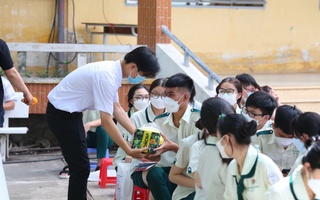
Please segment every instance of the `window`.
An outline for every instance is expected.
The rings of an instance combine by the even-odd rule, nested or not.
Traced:
[[[172,0],[172,6],[197,6],[216,7],[264,7],[265,3],[266,5],[266,0]],[[126,4],[129,5],[137,5],[138,0],[126,0]]]

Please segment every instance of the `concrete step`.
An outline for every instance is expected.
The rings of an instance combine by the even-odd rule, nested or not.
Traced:
[[[281,104],[295,105],[300,109],[305,112],[306,111],[311,111],[320,113],[320,86],[294,86],[296,87],[290,86],[277,86],[272,88],[274,88],[274,89],[277,93],[280,99]]]

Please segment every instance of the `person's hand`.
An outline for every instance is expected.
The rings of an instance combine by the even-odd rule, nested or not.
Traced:
[[[132,161],[132,157],[127,155],[125,158],[124,163],[131,163]]]
[[[139,149],[135,148],[136,149],[130,149],[130,152],[127,153],[127,155],[134,157],[132,158],[141,159],[145,157],[147,155],[142,153],[142,152],[148,150],[148,147],[144,147],[146,148]]]
[[[32,105],[34,103],[34,99],[32,95],[30,94],[32,93],[24,93],[23,95],[24,97],[23,102],[28,105]]]
[[[89,130],[91,126],[90,123],[85,123],[84,126],[85,131],[86,135]]]
[[[178,151],[178,145],[175,143],[169,140],[164,134],[160,133],[163,138],[164,142],[163,143],[160,147],[154,149],[156,152],[155,156],[156,155],[160,155],[168,151],[172,151],[176,152],[177,149]]]

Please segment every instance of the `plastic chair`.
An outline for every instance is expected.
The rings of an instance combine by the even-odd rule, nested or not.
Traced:
[[[113,158],[103,158],[100,167],[100,176],[99,174],[100,182],[99,180],[98,184],[100,187],[101,188],[106,188],[106,185],[116,185],[116,180],[117,180],[116,176],[108,176],[108,167],[113,165]]]
[[[96,169],[97,165],[97,162],[95,161],[90,161],[90,170],[92,170]],[[97,149],[95,148],[87,148],[87,151],[88,155],[91,154],[97,153]],[[109,149],[107,149],[106,152],[106,158],[109,158]]]
[[[149,198],[149,191],[150,193],[149,189],[145,188],[137,187],[139,186],[134,185],[133,191],[132,200],[148,200]]]

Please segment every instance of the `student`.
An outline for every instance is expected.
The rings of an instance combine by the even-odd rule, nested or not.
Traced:
[[[147,87],[145,85],[141,84],[136,84],[138,85],[134,85],[129,89],[128,94],[127,100],[129,109],[127,112],[127,116],[130,118],[134,113],[140,110],[144,110],[149,104],[149,91]],[[131,163],[132,157],[126,154],[126,152],[120,147],[119,147],[113,160],[113,165],[117,166],[119,162],[123,162],[123,160],[127,163]],[[132,136],[121,124],[117,124],[118,127],[123,137],[129,146],[131,146],[132,145],[131,140],[132,140]]]
[[[318,113],[312,112],[306,112],[302,114],[298,117],[299,118],[294,119],[291,125],[295,138],[298,138],[304,145],[306,149],[309,149],[312,144],[317,141],[320,141],[320,116]],[[293,172],[302,162],[303,155],[299,156],[301,157],[298,157],[290,171],[289,175],[291,175]]]
[[[277,106],[279,107],[281,105],[279,97],[275,90],[270,86],[268,85],[263,86],[261,87],[261,91],[263,91],[269,94],[275,98],[277,102]]]
[[[270,188],[269,187],[284,177],[277,166],[270,158],[263,154],[258,154],[258,151],[254,147],[250,145],[252,136],[256,133],[257,125],[255,121],[248,122],[243,115],[235,114],[231,114],[219,119],[218,124],[217,139],[218,141],[216,145],[220,153],[223,158],[235,158],[231,162],[228,167],[227,182],[225,190],[224,197],[227,200],[242,199],[255,200]]]
[[[292,120],[298,117],[302,112],[295,107],[287,105],[283,105],[278,108],[276,112],[275,119],[273,125],[273,134],[261,134],[255,139],[259,147],[260,152],[268,156],[278,165],[284,176],[286,176],[290,169],[293,165],[295,161],[298,157],[300,153],[299,149],[295,146],[294,141],[294,137],[290,127]]]
[[[16,95],[14,90],[11,84],[6,78],[1,76],[3,88],[4,95],[3,96],[3,108],[2,112],[0,109],[0,127],[3,127],[4,117],[5,111],[8,110],[13,110],[15,106],[15,101]]]
[[[262,134],[272,134],[273,132],[272,127],[272,123],[270,119],[277,105],[275,99],[270,95],[266,93],[261,91],[258,91],[250,95],[245,104],[245,107],[242,108],[242,113],[246,118],[246,119],[250,121],[253,120],[257,123],[257,137]]]
[[[257,91],[260,91],[261,89],[259,85],[256,81],[250,74],[243,73],[238,75],[234,78],[237,78],[241,83],[243,89],[242,90],[242,100],[241,105],[244,105],[248,97],[252,94]]]
[[[281,180],[277,183],[272,186],[265,194],[265,199],[270,200],[278,199],[293,200],[320,200],[320,142],[315,142],[310,148],[307,154],[303,156],[302,163],[293,173],[292,175]]]
[[[229,160],[222,159],[216,146],[216,126],[218,119],[220,115],[234,114],[235,112],[232,106],[221,98],[209,98],[203,102],[202,108],[200,113],[201,117],[199,121],[201,126],[204,130],[203,138],[200,140],[193,143],[190,149],[189,157],[187,157],[188,164],[187,171],[188,175],[194,177],[195,181],[195,195],[194,199],[223,199],[223,194],[225,186],[226,181],[227,165]],[[181,144],[178,153],[179,154],[180,149],[182,145]],[[191,137],[190,135],[186,140]],[[177,160],[176,164],[177,166],[178,159]]]
[[[200,130],[194,126],[195,122],[200,118],[199,110],[193,109],[190,103],[193,103],[193,99],[195,95],[195,90],[193,81],[189,76],[179,73],[172,76],[167,80],[165,92],[166,96],[164,102],[167,113],[161,114],[155,118],[154,122],[160,129],[164,138],[164,142],[160,147],[156,149],[157,153],[155,155],[147,157],[148,159],[157,160],[159,161],[156,167],[151,168],[147,171],[139,172],[135,172],[132,174],[132,178],[135,185],[145,188],[149,188],[152,194],[156,200],[171,199],[173,192],[177,185],[169,181],[168,175],[175,158],[177,152],[179,148],[179,144],[183,138],[187,137],[194,133],[196,133]]]
[[[228,77],[224,79],[223,79],[216,88],[216,92],[218,96],[219,97],[225,100],[231,105],[233,106],[236,111],[236,113],[240,114],[241,112],[241,108],[242,90],[242,86],[239,80],[233,77]]]
[[[136,129],[119,103],[118,92],[123,78],[128,78],[129,83],[134,84],[141,83],[145,77],[153,77],[161,70],[155,53],[149,47],[139,47],[126,54],[123,60],[113,61],[104,61],[87,64],[75,70],[66,76],[48,95],[49,100],[46,113],[48,125],[50,129],[57,138],[60,144],[63,155],[69,165],[70,173],[68,192],[68,199],[75,199],[77,200],[86,199],[87,181],[90,170],[85,134],[82,118],[82,112],[89,109],[100,111],[101,122],[103,127],[115,143],[125,150],[128,155],[139,158],[143,157],[142,152],[146,149],[133,149],[126,143],[114,122],[113,117],[132,135]]]

